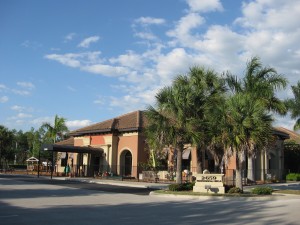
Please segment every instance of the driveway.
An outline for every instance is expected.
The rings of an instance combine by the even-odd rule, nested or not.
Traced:
[[[62,181],[68,183],[65,186],[60,183],[55,184],[47,182],[29,182],[13,177],[0,177],[0,218],[1,224],[9,225],[12,224],[34,224],[41,225],[70,224],[74,225],[99,224],[103,225],[122,224],[137,224],[141,225],[154,224],[160,224],[164,225],[175,224],[273,224],[299,224],[300,216],[299,212],[300,210],[300,198],[283,198],[279,200],[265,200],[229,199],[224,198],[202,199],[188,199],[183,197],[179,197],[143,195],[132,193],[125,193],[111,192],[95,188],[86,188],[79,186],[74,186],[68,181]]]

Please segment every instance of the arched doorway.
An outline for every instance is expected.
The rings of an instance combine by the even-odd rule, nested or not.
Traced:
[[[126,151],[123,151],[120,157],[120,166],[121,168],[120,167],[121,175],[124,176],[132,176],[132,155],[130,151],[128,150],[124,150]]]

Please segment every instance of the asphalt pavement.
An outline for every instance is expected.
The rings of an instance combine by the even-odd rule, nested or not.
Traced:
[[[0,224],[7,225],[29,225],[54,225],[58,224],[89,225],[138,224],[148,225],[158,224],[162,225],[179,224],[185,225],[212,224],[233,225],[246,224],[251,225],[262,224],[283,225],[281,224],[295,225],[299,224],[300,218],[300,198],[295,197],[287,198],[276,198],[272,200],[246,200],[249,198],[186,198],[181,196],[155,195],[149,195],[151,185],[162,185],[154,183],[145,185],[141,182],[137,184],[130,181],[104,181],[109,183],[103,184],[103,181],[92,180],[78,180],[66,179],[68,180],[18,176],[10,176],[0,175]],[[120,186],[120,182],[124,185],[138,185],[139,187]],[[102,182],[101,184],[93,183],[88,182]]]

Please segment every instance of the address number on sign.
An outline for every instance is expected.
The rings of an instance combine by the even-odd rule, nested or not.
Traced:
[[[216,176],[202,176],[202,180],[210,181],[214,181],[218,179],[217,178]]]

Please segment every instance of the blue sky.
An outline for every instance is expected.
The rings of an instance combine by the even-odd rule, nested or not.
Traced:
[[[247,61],[253,56],[259,56],[264,64],[276,68],[279,73],[284,74],[290,83],[287,89],[278,93],[281,98],[293,97],[290,85],[295,85],[299,79],[300,69],[300,2],[296,0],[260,0],[250,1],[228,0],[121,0],[91,0],[87,1],[73,0],[52,1],[26,0],[0,0],[0,123],[8,128],[27,131],[32,127],[37,128],[44,122],[52,122],[56,114],[67,119],[67,124],[71,130],[139,109],[143,110],[148,104],[153,104],[156,92],[162,87],[170,84],[175,75],[186,73],[191,66],[198,65],[212,68],[218,72],[229,71],[241,77]],[[275,115],[276,121],[273,126],[283,126],[291,130],[294,122],[289,116],[281,117]]]

